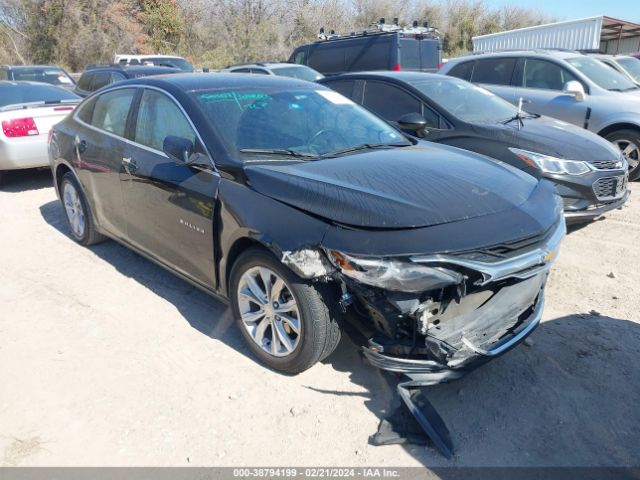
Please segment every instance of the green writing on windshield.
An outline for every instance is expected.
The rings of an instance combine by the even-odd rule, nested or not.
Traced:
[[[267,107],[269,101],[272,100],[272,96],[259,92],[245,92],[227,91],[225,92],[215,92],[203,93],[198,96],[200,100],[206,103],[225,103],[230,102],[235,103],[238,108],[242,111],[249,109],[258,109]]]

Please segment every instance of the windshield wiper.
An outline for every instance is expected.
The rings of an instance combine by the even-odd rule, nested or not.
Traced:
[[[383,143],[369,144],[371,143],[362,144],[347,148],[327,153],[322,155],[323,158],[331,157],[363,150],[385,148],[404,147],[414,145],[410,143]]]
[[[318,158],[318,156],[314,154],[296,151],[292,149],[268,149],[248,148],[244,148],[239,150],[239,152],[244,153],[256,154],[279,155],[283,155],[295,157],[300,158]]]
[[[518,110],[514,116],[502,122],[505,125],[510,123],[514,121],[518,121],[518,130],[520,130],[524,125],[523,119],[538,118],[541,116],[537,114],[527,114],[523,115],[523,111],[522,109],[524,101],[522,97],[520,97],[518,103]]]

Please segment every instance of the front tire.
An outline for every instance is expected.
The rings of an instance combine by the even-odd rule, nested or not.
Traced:
[[[332,295],[327,286],[302,279],[277,260],[270,252],[260,247],[252,247],[243,253],[234,264],[230,277],[229,297],[237,324],[250,350],[263,362],[273,369],[286,373],[295,374],[304,371],[333,352],[340,340],[340,333],[333,309]]]
[[[74,176],[68,171],[62,178],[59,186],[62,204],[65,211],[72,238],[77,242],[85,246],[92,245],[104,241],[106,238],[97,231],[86,199]]]
[[[629,164],[629,180],[634,181],[640,178],[640,131],[631,129],[625,129],[613,132],[605,137],[606,139],[615,145],[625,156]]]

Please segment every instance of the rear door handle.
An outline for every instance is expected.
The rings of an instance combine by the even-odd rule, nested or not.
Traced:
[[[122,159],[122,163],[127,171],[130,173],[136,172],[137,168],[137,164],[135,160],[130,157],[123,157]]]

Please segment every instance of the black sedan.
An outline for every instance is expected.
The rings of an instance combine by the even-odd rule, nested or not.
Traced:
[[[108,85],[129,79],[142,78],[142,77],[175,73],[182,73],[181,69],[161,66],[125,66],[116,64],[114,65],[96,65],[88,67],[82,74],[73,92],[82,97],[85,97],[98,90]]]
[[[229,301],[239,328],[253,353],[272,368],[289,373],[301,372],[332,353],[340,337],[340,319],[346,311],[358,312],[371,335],[364,353],[382,369],[405,372],[428,383],[450,379],[516,345],[534,329],[541,318],[547,274],[565,231],[559,200],[549,182],[537,180],[516,169],[459,149],[417,142],[332,90],[307,82],[280,77],[230,74],[208,75],[187,74],[145,78],[119,83],[94,94],[53,130],[49,150],[56,189],[67,217],[73,239],[86,246],[110,237],[159,263],[203,290]]]
[[[611,144],[595,134],[558,120],[529,114],[482,88],[456,78],[417,72],[375,72],[348,74],[326,78],[318,81],[341,93],[397,126],[427,140],[473,151],[503,161],[537,177],[544,177],[554,182],[564,201],[565,216],[568,222],[589,221],[624,204],[629,196],[627,188],[628,177],[626,161]]]

